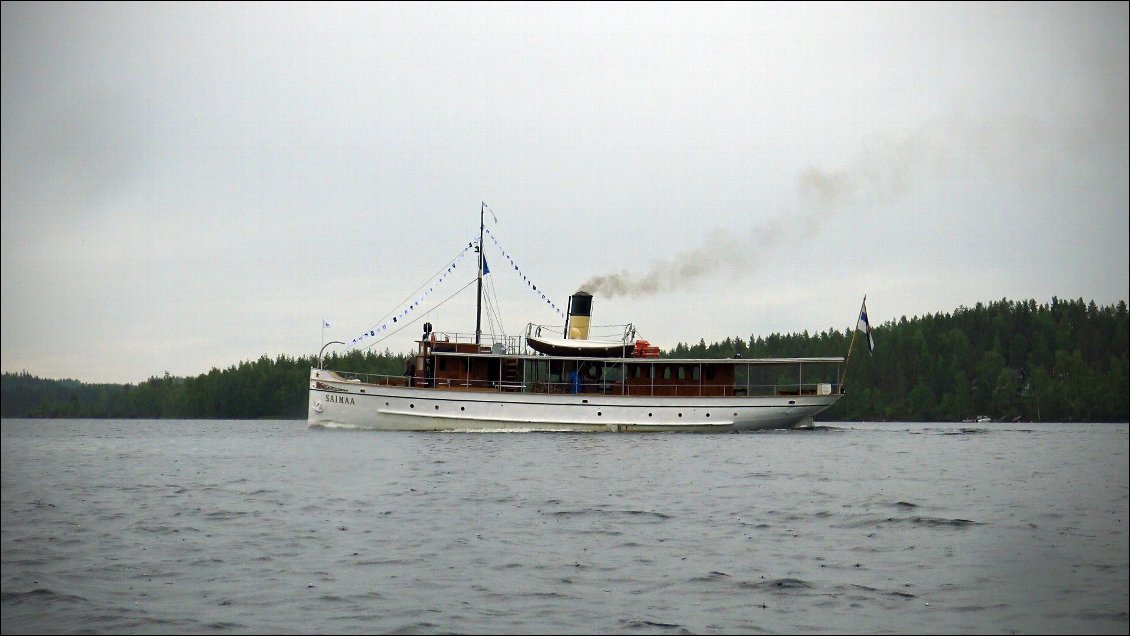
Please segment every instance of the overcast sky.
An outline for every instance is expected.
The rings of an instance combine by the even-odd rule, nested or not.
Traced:
[[[486,253],[503,328],[518,335],[528,322],[558,324],[571,292],[591,288],[594,324],[631,323],[656,346],[852,327],[865,294],[872,325],[997,300],[1080,298],[1109,306],[1128,296],[1128,3],[1100,3],[456,4],[4,3],[2,10],[2,368],[43,377],[133,383],[164,374],[192,376],[263,356],[316,354],[324,339],[351,342],[423,295],[408,319],[425,318],[441,331],[474,332],[475,301],[472,253],[442,283],[434,276],[478,234],[481,204],[488,204]],[[407,352],[422,320],[389,338],[367,337],[358,346]]]

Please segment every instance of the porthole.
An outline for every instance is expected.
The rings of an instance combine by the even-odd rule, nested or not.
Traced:
[[[462,411],[465,411],[465,407],[460,407],[461,412]]]
[[[680,419],[683,415],[682,413],[678,413],[678,417],[680,417]]]
[[[435,410],[439,410],[439,405],[435,405]]]
[[[597,413],[598,417],[600,416],[602,416],[602,412],[597,411],[599,412]]]
[[[410,408],[414,409],[414,404],[410,404]]]

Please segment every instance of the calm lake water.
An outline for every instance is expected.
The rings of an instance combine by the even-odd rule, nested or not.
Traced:
[[[1128,424],[1008,424],[838,423],[807,430],[736,434],[431,434],[309,428],[299,421],[2,420],[2,632],[8,633],[611,633],[638,634],[724,633],[1028,633],[1127,634],[1128,628]]]

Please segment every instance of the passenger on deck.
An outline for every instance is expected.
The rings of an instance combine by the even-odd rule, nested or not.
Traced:
[[[577,371],[575,369],[570,371],[568,375],[569,387],[569,393],[576,394],[580,392],[580,377]]]

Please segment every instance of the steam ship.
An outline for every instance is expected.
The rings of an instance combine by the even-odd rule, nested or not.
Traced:
[[[310,369],[308,421],[311,426],[417,431],[712,432],[730,432],[811,426],[815,415],[833,406],[841,396],[842,357],[745,359],[697,359],[661,357],[659,348],[639,337],[631,324],[595,328],[591,323],[593,296],[583,289],[570,296],[565,326],[528,324],[522,337],[481,333],[482,281],[485,267],[481,221],[478,249],[479,296],[475,334],[440,331],[425,322],[410,368],[401,376],[363,374],[320,368]]]

